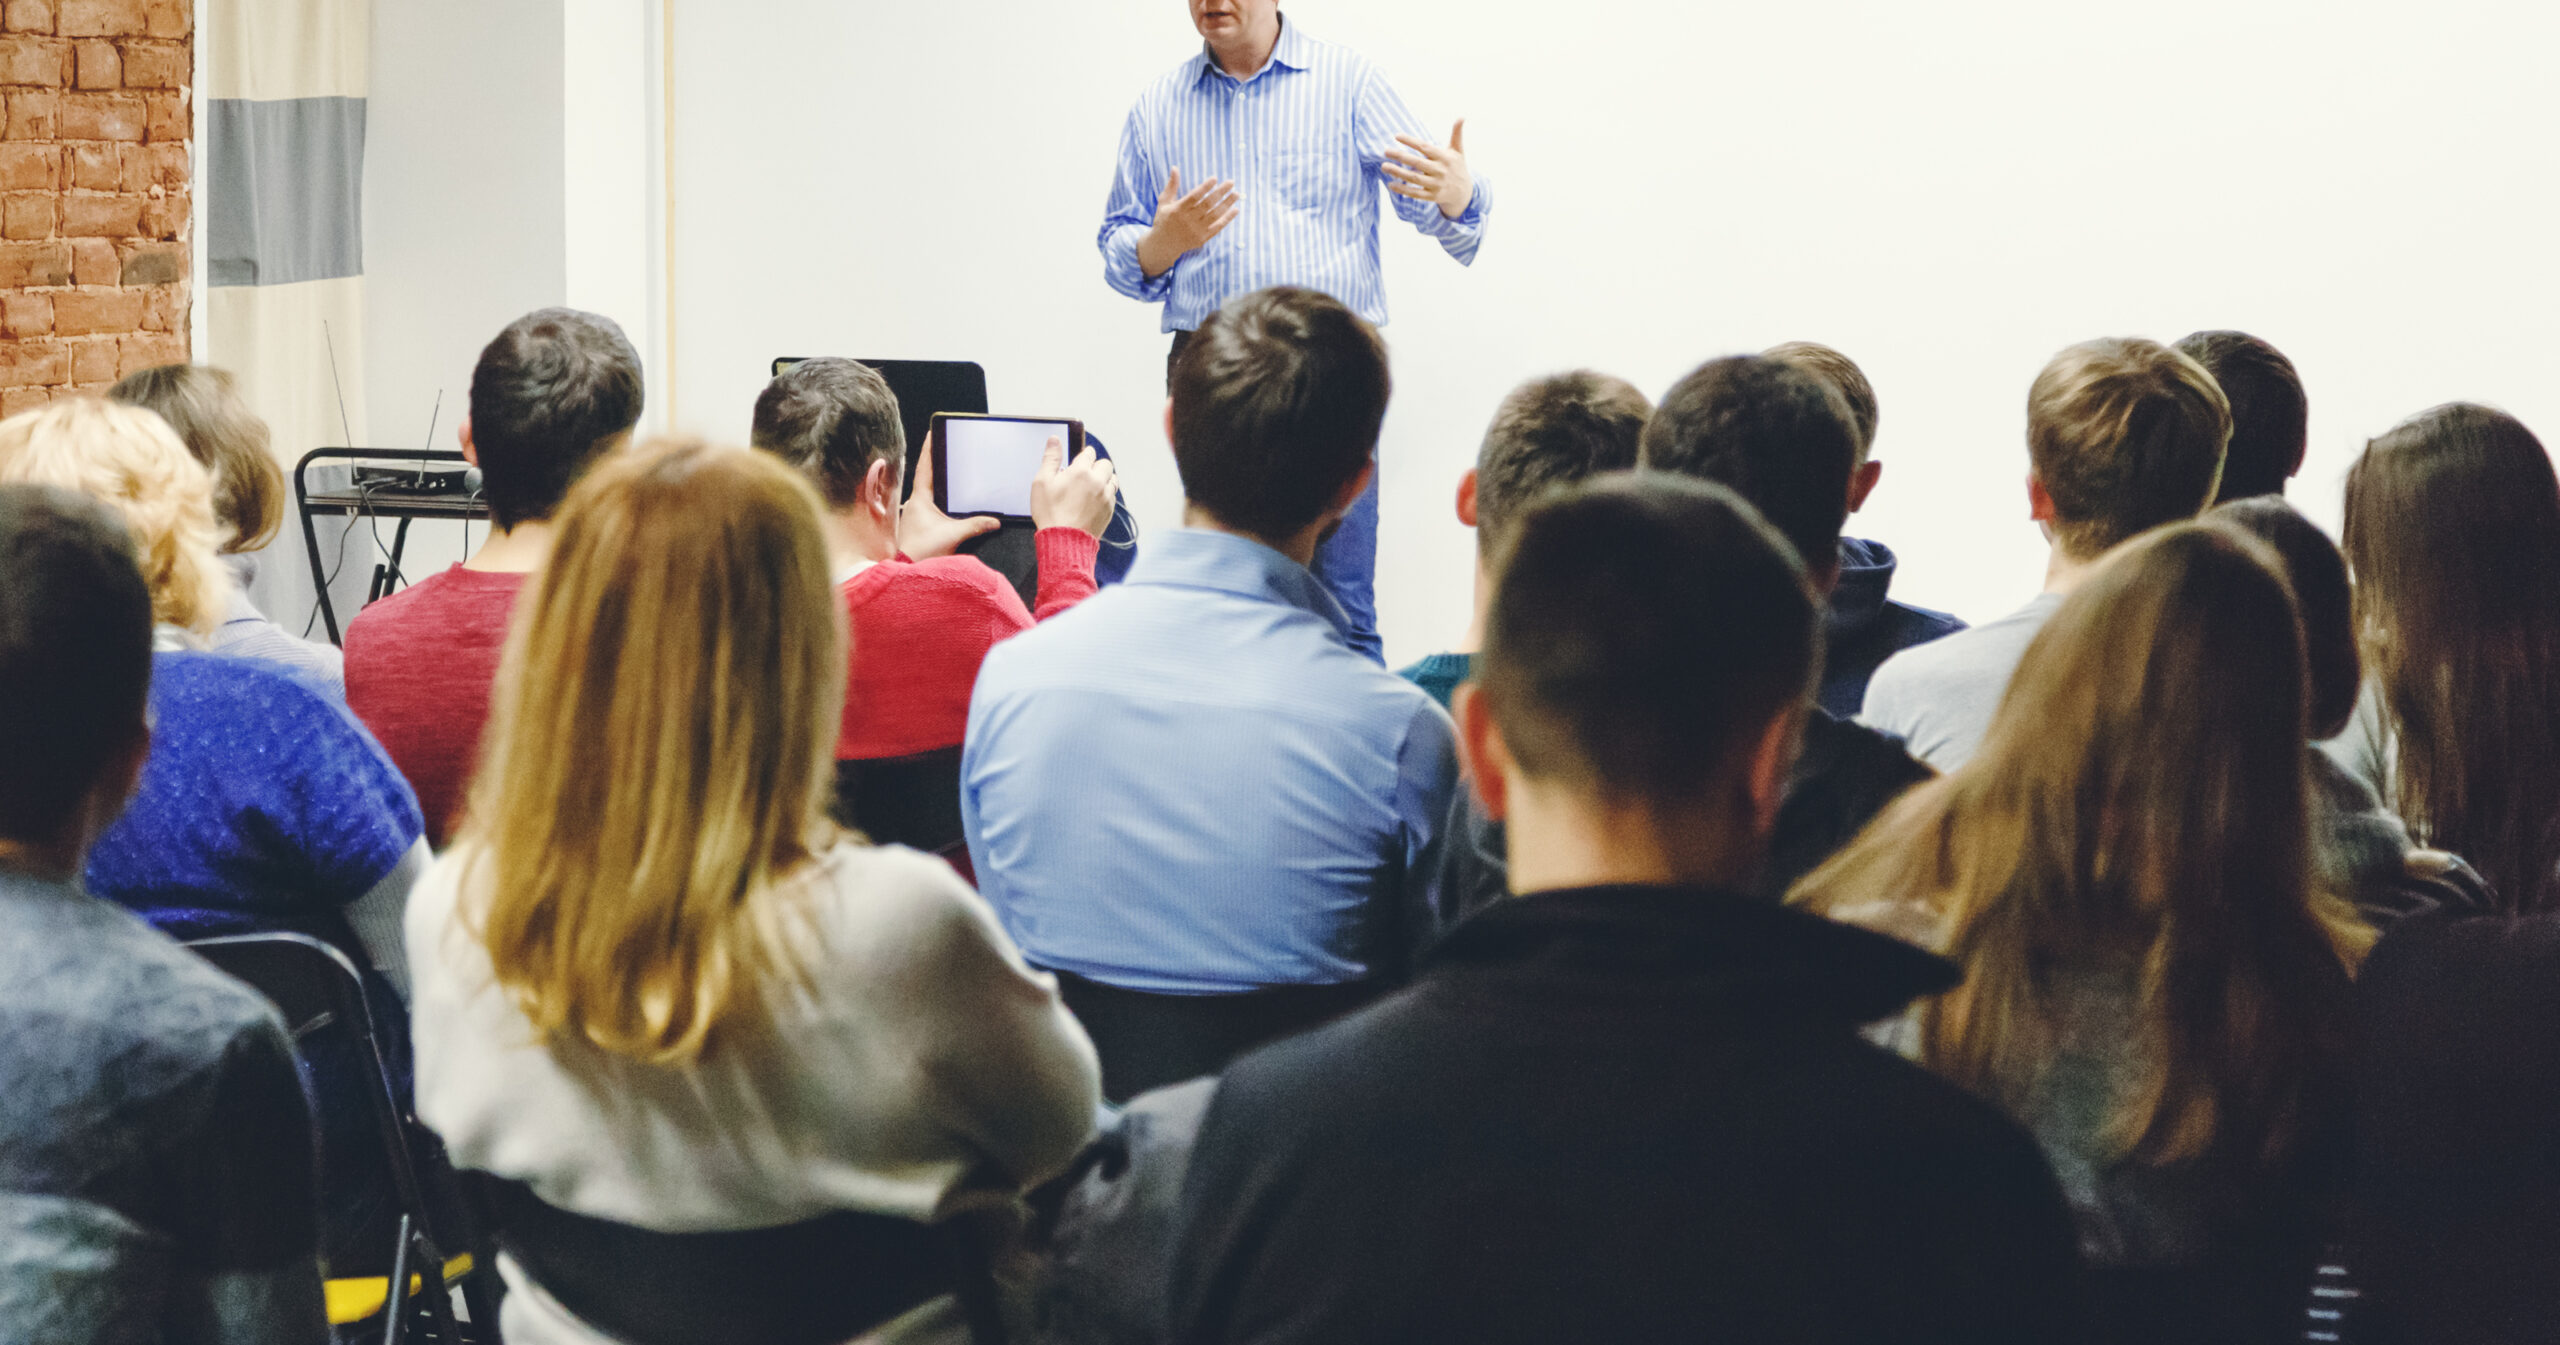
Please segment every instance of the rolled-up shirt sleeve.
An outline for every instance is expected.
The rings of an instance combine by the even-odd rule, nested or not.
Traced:
[[[1107,284],[1119,294],[1145,302],[1161,302],[1172,293],[1175,267],[1149,278],[1136,256],[1139,241],[1153,225],[1157,199],[1164,179],[1158,167],[1149,161],[1144,130],[1145,107],[1133,107],[1123,127],[1113,181],[1098,239]]]
[[[1396,214],[1421,233],[1438,241],[1446,252],[1463,265],[1471,265],[1481,245],[1490,208],[1490,183],[1480,174],[1473,176],[1473,190],[1468,207],[1456,218],[1447,217],[1434,202],[1407,197],[1392,191],[1393,181],[1383,171],[1387,152],[1396,146],[1399,134],[1437,144],[1437,136],[1424,127],[1382,75],[1371,69],[1362,83],[1357,104],[1357,140],[1367,171],[1389,188],[1389,199]]]

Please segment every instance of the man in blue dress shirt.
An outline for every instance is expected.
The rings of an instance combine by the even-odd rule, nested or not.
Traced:
[[[1280,14],[1278,0],[1188,0],[1205,48],[1141,94],[1124,124],[1114,180],[1098,240],[1109,285],[1130,298],[1162,304],[1162,329],[1174,335],[1167,373],[1196,328],[1227,299],[1276,285],[1304,286],[1330,294],[1375,326],[1387,322],[1378,242],[1380,185],[1393,194],[1396,213],[1466,265],[1477,253],[1489,207],[1489,190],[1468,170],[1460,121],[1445,146],[1435,143],[1376,68],[1348,49],[1312,39]],[[1372,594],[1378,508],[1374,478],[1317,555],[1314,570],[1350,617],[1354,648],[1382,659]]]
[[[1437,847],[1457,779],[1452,722],[1425,692],[1353,651],[1348,617],[1307,568],[1319,538],[1367,489],[1390,383],[1376,331],[1339,302],[1307,289],[1279,288],[1241,297],[1213,315],[1176,369],[1167,427],[1186,492],[1186,527],[1150,543],[1124,582],[992,650],[976,683],[963,754],[960,804],[979,885],[1028,959],[1061,975],[1103,1054],[1107,1090],[1116,1096],[1218,1067],[1222,1052],[1302,1022],[1290,1004],[1333,1010],[1399,978],[1455,915],[1439,909]],[[1134,1066],[1086,1006],[1114,996],[1202,1024],[1166,998],[1246,1000],[1278,1011],[1215,1019],[1208,1055],[1174,1053],[1161,1071]]]

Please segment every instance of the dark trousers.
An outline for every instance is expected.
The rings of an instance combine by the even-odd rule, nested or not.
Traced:
[[[1379,483],[1374,471],[1369,485],[1335,529],[1319,543],[1312,570],[1347,615],[1352,648],[1374,661],[1384,664],[1383,645],[1379,635],[1374,592],[1379,508]],[[1180,329],[1173,333],[1167,361],[1167,384],[1170,391],[1173,370],[1196,333]]]

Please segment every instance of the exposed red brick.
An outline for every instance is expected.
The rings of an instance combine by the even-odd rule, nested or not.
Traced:
[[[189,37],[193,30],[192,4],[187,0],[144,0],[145,18],[145,31],[153,38],[172,39]]]
[[[146,308],[141,327],[145,332],[176,332],[184,330],[187,324],[188,298],[185,287],[177,284],[152,285],[140,291],[146,296]]]
[[[117,289],[77,290],[54,295],[54,327],[56,335],[75,336],[103,333],[122,334],[140,330],[147,305],[147,295],[140,290]]]
[[[56,31],[66,37],[118,37],[143,35],[147,30],[146,7],[142,0],[56,0]]]
[[[68,285],[72,279],[71,248],[59,241],[42,243],[0,243],[0,288]]]
[[[192,67],[190,47],[182,43],[147,41],[132,41],[121,44],[123,84],[126,88],[149,89],[178,89],[191,83]]]
[[[75,384],[109,382],[120,376],[121,354],[119,336],[104,336],[70,343],[69,379]]]
[[[76,87],[86,90],[103,90],[120,88],[123,83],[122,59],[115,44],[106,40],[82,41],[76,44]]]
[[[62,345],[49,339],[0,343],[0,387],[21,387],[57,384],[69,381],[69,353]]]
[[[72,189],[92,191],[115,191],[121,187],[123,178],[121,159],[116,145],[109,143],[80,143],[65,146],[69,161],[69,184]]]
[[[161,192],[146,196],[139,229],[141,236],[160,239],[176,239],[184,230],[190,217],[191,203],[188,193],[182,192]]]
[[[49,91],[10,92],[7,96],[8,114],[5,139],[54,141],[58,136],[61,96]]]
[[[19,86],[61,87],[68,78],[68,56],[71,44],[49,37],[29,35],[0,35],[0,84]]]
[[[10,193],[0,199],[0,236],[19,241],[43,240],[52,237],[56,220],[56,203],[60,198],[52,192]]]
[[[121,267],[114,243],[93,237],[68,239],[71,279],[62,283],[75,283],[83,285],[111,285],[117,283]]]
[[[118,245],[121,267],[119,283],[128,286],[158,285],[185,281],[191,267],[187,246],[179,242],[138,241]]]
[[[45,293],[22,291],[0,292],[0,334],[14,340],[47,335],[52,331],[53,316],[52,295]]]
[[[142,95],[115,93],[73,93],[62,98],[60,134],[64,140],[117,141],[142,142],[151,121],[151,114]]]
[[[6,0],[5,15],[0,21],[10,31],[52,33],[55,25],[53,0]]]
[[[11,142],[0,144],[0,190],[58,190],[60,185],[63,155],[60,146]]]
[[[0,389],[0,416],[13,416],[24,411],[40,409],[49,403],[52,397],[52,392],[44,387]]]
[[[95,196],[74,195],[63,198],[61,214],[61,233],[69,238],[121,238],[134,236],[141,232],[143,213],[147,203],[144,198],[127,196]]]
[[[147,110],[147,133],[150,140],[157,142],[179,142],[190,138],[193,128],[187,96],[180,92],[155,91],[144,94]]]
[[[122,377],[143,369],[167,364],[186,363],[189,357],[186,340],[178,334],[143,333],[119,338],[120,359],[117,377]]]

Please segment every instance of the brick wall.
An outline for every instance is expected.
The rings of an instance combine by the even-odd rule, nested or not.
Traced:
[[[134,369],[188,360],[192,0],[0,0],[0,265],[0,415],[39,405],[57,395],[95,392]]]

